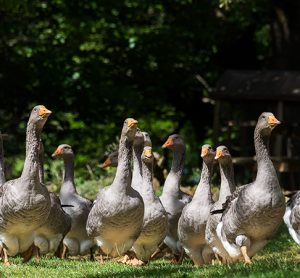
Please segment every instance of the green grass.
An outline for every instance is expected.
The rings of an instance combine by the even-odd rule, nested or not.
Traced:
[[[148,265],[140,267],[132,267],[112,262],[105,262],[101,265],[98,261],[93,262],[88,260],[80,259],[63,261],[55,258],[43,258],[38,264],[33,258],[28,264],[23,264],[20,258],[14,258],[10,260],[14,265],[8,267],[0,266],[0,277],[102,277],[198,277],[273,277],[300,277],[300,258],[299,253],[300,247],[293,242],[284,226],[282,226],[274,239],[270,241],[266,247],[253,258],[253,264],[249,266],[242,263],[221,266],[217,265],[210,265],[199,267],[194,267],[189,259],[185,259],[184,263],[179,266],[170,264],[169,260],[162,259],[152,262]]]

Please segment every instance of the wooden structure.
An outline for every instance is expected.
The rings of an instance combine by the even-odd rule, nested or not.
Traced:
[[[217,83],[215,88],[212,93],[212,97],[215,101],[214,122],[214,141],[215,145],[223,144],[228,146],[234,158],[234,162],[237,169],[238,183],[244,183],[252,180],[256,165],[254,154],[253,133],[257,119],[262,112],[273,112],[276,117],[283,123],[273,131],[270,151],[275,167],[280,174],[281,184],[286,188],[291,189],[295,189],[297,184],[300,184],[300,132],[299,128],[300,124],[300,72],[280,71],[247,71],[227,70]],[[250,169],[250,171],[244,171],[241,169]]]

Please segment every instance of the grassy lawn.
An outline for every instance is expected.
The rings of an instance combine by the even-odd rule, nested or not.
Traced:
[[[300,255],[298,254],[300,249],[290,238],[285,227],[282,226],[276,237],[259,253],[253,258],[253,264],[249,266],[239,263],[222,266],[217,265],[213,266],[194,267],[187,258],[181,266],[171,265],[167,259],[162,259],[150,263],[149,265],[140,267],[131,267],[112,262],[106,262],[102,264],[85,260],[68,260],[64,261],[54,258],[44,258],[38,263],[33,260],[26,264],[22,264],[20,257],[10,260],[15,264],[9,267],[0,266],[0,277],[96,277],[232,277],[300,277]]]

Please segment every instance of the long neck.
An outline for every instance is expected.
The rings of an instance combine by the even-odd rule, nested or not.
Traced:
[[[74,155],[68,154],[63,157],[64,163],[64,177],[62,186],[60,192],[62,193],[66,192],[67,193],[75,193],[76,191],[76,189],[74,183]]]
[[[235,187],[234,174],[233,165],[231,161],[229,161],[224,164],[220,163],[220,164],[221,184],[219,196],[219,200],[220,202],[224,202],[226,201],[226,197],[230,195],[234,192],[236,185]]]
[[[26,156],[24,166],[21,177],[23,180],[27,180],[31,186],[35,186],[40,183],[39,182],[39,163],[38,161],[40,137],[41,137],[41,130],[36,127],[37,126],[31,123],[28,123],[27,127],[26,142]]]
[[[177,194],[179,193],[180,181],[181,179],[184,166],[185,154],[185,148],[180,148],[182,149],[178,149],[174,150],[173,155],[173,159],[171,169],[167,177],[163,188],[163,193],[161,194]]]
[[[213,160],[206,161],[204,158],[202,169],[200,181],[193,197],[193,201],[199,201],[202,203],[212,203],[212,196],[210,184],[210,180],[212,172],[213,166]]]
[[[0,133],[0,186],[5,183],[6,180],[5,175],[5,170],[4,155],[3,140],[1,132]]]
[[[153,201],[155,198],[152,181],[153,181],[153,166],[152,162],[143,162],[142,167],[142,185],[140,193],[141,193],[142,197],[148,200]]]
[[[142,164],[141,157],[143,150],[143,144],[134,144],[133,147],[133,167],[132,178],[132,182],[131,184],[133,188],[139,191],[141,187],[142,183]]]
[[[43,147],[40,147],[39,156],[39,176],[40,182],[44,184],[45,183],[44,178],[44,154]]]
[[[266,135],[267,136],[262,136],[259,130],[255,129],[254,136],[255,149],[256,153],[257,163],[257,173],[256,180],[260,180],[263,179],[265,183],[256,183],[265,187],[268,185],[274,185],[274,180],[276,181],[275,185],[279,185],[276,172],[272,162],[269,155],[269,142],[270,136]]]
[[[131,181],[131,170],[132,152],[132,148],[133,142],[128,140],[125,136],[121,136],[119,147],[118,161],[118,165],[115,178],[112,185],[113,187],[117,187],[119,189],[123,189],[125,190],[130,187]]]

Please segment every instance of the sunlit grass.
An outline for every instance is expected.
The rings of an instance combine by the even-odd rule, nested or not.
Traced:
[[[199,267],[194,267],[189,259],[185,259],[182,265],[179,266],[170,264],[169,259],[161,259],[141,267],[132,267],[108,261],[102,264],[97,261],[90,261],[86,259],[67,260],[63,261],[55,258],[44,258],[38,263],[33,258],[28,264],[23,264],[21,258],[14,258],[10,260],[14,265],[8,267],[0,266],[0,277],[98,277],[232,277],[300,277],[300,257],[299,253],[300,247],[294,243],[288,234],[286,229],[283,225],[275,238],[269,242],[267,246],[258,254],[254,257],[252,265],[246,265],[243,263],[239,263],[228,265],[210,265]]]

